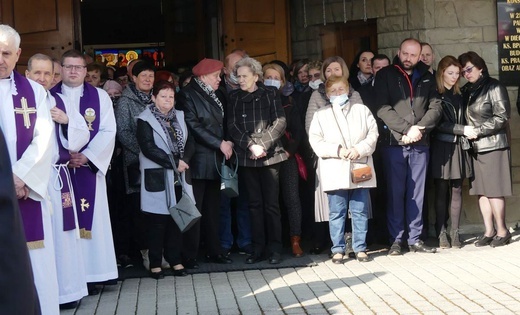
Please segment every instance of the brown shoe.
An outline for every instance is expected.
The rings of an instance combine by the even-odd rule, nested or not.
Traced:
[[[291,238],[292,252],[295,257],[300,257],[303,255],[303,251],[300,246],[300,240],[301,240],[300,236],[291,236]]]

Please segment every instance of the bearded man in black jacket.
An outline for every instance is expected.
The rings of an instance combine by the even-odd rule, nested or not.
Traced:
[[[388,226],[392,244],[388,255],[401,255],[403,243],[407,235],[407,243],[412,251],[435,253],[436,249],[426,246],[419,238],[423,228],[422,213],[424,197],[426,175],[429,158],[429,134],[441,117],[441,108],[440,101],[435,98],[436,84],[435,78],[428,70],[428,66],[420,61],[421,45],[419,41],[410,37],[401,43],[398,53],[392,65],[384,68],[379,71],[375,82],[377,115],[384,123],[379,143],[382,147],[382,153],[387,185],[387,194],[388,206],[387,210]]]

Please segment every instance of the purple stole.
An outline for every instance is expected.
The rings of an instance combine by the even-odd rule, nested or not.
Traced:
[[[69,183],[70,173],[67,167],[58,167],[57,169],[62,182],[61,195],[62,204],[63,222],[63,231],[69,231],[76,228],[74,210],[72,202],[71,187],[69,187]],[[70,155],[68,150],[64,148],[60,138],[60,124],[55,121],[55,131],[58,147],[59,158],[56,164],[59,165],[65,165],[70,159]],[[62,98],[56,93],[51,92],[52,97],[56,100],[56,107],[60,109],[66,113],[66,109]]]
[[[34,129],[37,117],[35,95],[31,85],[28,80],[13,70],[13,77],[17,92],[17,94],[12,96],[15,115],[15,119],[17,134],[17,161],[21,158],[33,139],[34,133]],[[31,249],[44,248],[44,235],[42,210],[40,201],[36,201],[28,197],[26,200],[18,199],[22,219],[28,248]]]
[[[97,174],[88,167],[78,167],[70,174],[75,197],[76,207],[81,238],[92,239],[92,225],[95,207],[96,185]],[[83,95],[80,99],[79,110],[86,120],[90,133],[90,138],[89,143],[96,135],[99,130],[100,122],[100,104],[99,95],[96,88],[87,83],[83,83]],[[62,93],[62,84],[61,82],[50,91],[52,92]],[[84,151],[88,144],[79,151]]]

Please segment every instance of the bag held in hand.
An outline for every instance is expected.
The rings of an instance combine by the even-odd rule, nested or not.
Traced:
[[[356,184],[359,183],[370,180],[372,177],[372,171],[371,167],[366,164],[351,162],[352,167],[351,168],[351,176],[352,182]]]
[[[201,218],[201,214],[196,207],[195,203],[186,191],[183,183],[181,174],[178,172],[177,167],[174,161],[172,156],[169,156],[171,162],[173,166],[175,176],[179,181],[182,188],[182,196],[175,206],[171,206],[171,189],[175,189],[174,188],[175,183],[169,183],[168,180],[166,170],[165,171],[165,183],[168,187],[165,188],[166,192],[167,204],[170,214],[179,228],[182,233],[188,230]]]
[[[224,156],[221,164],[220,171],[216,161],[216,153],[215,156],[215,165],[219,174],[221,178],[221,192],[225,194],[229,198],[237,197],[239,195],[238,184],[238,172],[237,174],[238,166],[238,158],[235,152],[235,168],[233,169],[226,164],[226,160]]]
[[[177,204],[173,206],[169,206],[169,212],[179,228],[182,233],[190,229],[201,217],[201,215],[196,206],[194,202],[188,194],[183,191],[182,197]]]

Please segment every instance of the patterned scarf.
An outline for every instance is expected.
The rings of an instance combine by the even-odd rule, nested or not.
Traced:
[[[361,85],[362,86],[371,82],[372,82],[373,78],[373,76],[371,76],[368,78],[367,79],[361,71],[358,71],[358,73],[357,77]]]
[[[154,116],[161,125],[162,128],[166,135],[168,141],[168,145],[172,153],[177,154],[182,158],[184,155],[184,145],[185,141],[181,127],[178,121],[176,116],[176,112],[173,108],[165,115],[152,103],[149,108]],[[172,131],[174,135],[174,139],[172,139],[170,135],[170,131]]]
[[[208,94],[217,104],[221,110],[222,116],[223,118],[224,116],[224,110],[223,106],[221,102],[216,95],[213,89],[209,86],[203,82],[197,77],[194,77],[195,82],[202,88],[204,92]]]
[[[147,93],[140,91],[137,89],[135,84],[134,83],[130,83],[129,86],[132,91],[144,105],[149,105],[153,103],[151,98],[152,94],[150,90],[150,93]]]

